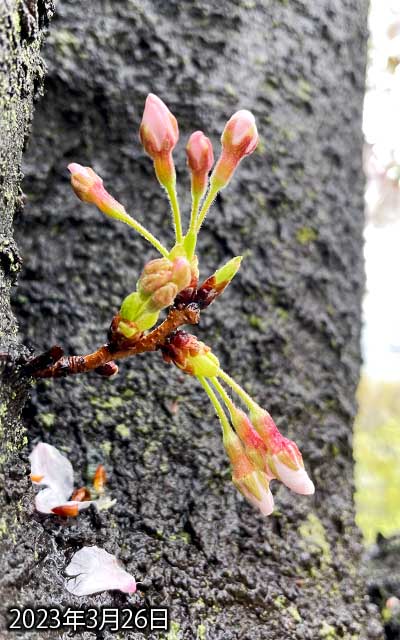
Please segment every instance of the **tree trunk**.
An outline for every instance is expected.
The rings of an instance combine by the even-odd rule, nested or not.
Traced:
[[[351,434],[360,361],[360,303],[364,284],[362,256],[363,193],[361,117],[366,50],[366,1],[257,1],[103,1],[94,3],[60,0],[45,53],[48,70],[45,95],[38,106],[25,168],[27,204],[15,230],[25,263],[15,299],[24,343],[39,352],[57,342],[69,353],[90,352],[104,341],[108,325],[124,296],[132,290],[143,265],[155,253],[131,232],[77,201],[68,184],[66,165],[72,161],[94,166],[114,195],[166,242],[173,243],[168,207],[136,136],[147,92],[162,97],[180,121],[181,140],[175,154],[182,207],[187,213],[190,203],[184,146],[190,132],[203,128],[216,146],[225,121],[239,107],[254,111],[262,140],[258,153],[244,162],[230,186],[221,194],[202,231],[199,247],[201,275],[206,276],[229,257],[245,253],[242,270],[228,291],[203,316],[197,335],[211,346],[221,362],[276,419],[283,432],[297,441],[316,485],[315,498],[302,498],[277,485],[273,487],[278,511],[265,520],[244,501],[232,486],[217,420],[196,381],[165,365],[157,354],[139,356],[121,363],[119,376],[109,381],[93,375],[37,383],[25,412],[30,444],[17,456],[23,462],[37,440],[50,442],[68,454],[75,468],[77,485],[87,483],[97,463],[104,462],[115,507],[104,513],[85,512],[75,521],[37,515],[19,461],[6,474],[3,575],[8,576],[3,597],[8,607],[17,602],[81,606],[65,589],[62,571],[74,550],[95,543],[116,554],[141,583],[137,601],[171,606],[171,640],[266,640],[333,638],[381,638],[381,629],[359,574],[360,538],[354,523]],[[13,381],[8,392],[11,419],[5,451],[20,451],[26,435],[13,426],[22,399],[12,400]],[[123,605],[126,596],[110,593],[83,599],[85,605]],[[10,177],[16,201],[17,172]],[[23,131],[16,131],[16,139],[22,147]]]
[[[12,603],[17,604],[20,600],[22,587],[25,582],[29,582],[29,573],[34,565],[31,543],[26,546],[27,538],[38,533],[27,510],[31,511],[32,496],[27,478],[26,456],[27,434],[21,422],[21,411],[26,401],[29,385],[27,380],[22,378],[17,364],[18,359],[27,352],[18,341],[16,320],[10,305],[10,293],[21,265],[21,258],[13,236],[13,216],[21,213],[23,206],[23,195],[20,187],[21,175],[21,157],[31,124],[33,99],[40,92],[45,69],[40,54],[43,32],[52,14],[52,0],[3,0],[0,7],[0,435],[1,439],[0,460],[0,563],[1,601],[0,622],[1,638],[4,628],[4,607]]]

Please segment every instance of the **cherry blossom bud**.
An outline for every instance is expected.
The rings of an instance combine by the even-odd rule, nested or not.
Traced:
[[[242,256],[238,256],[232,259],[202,283],[198,289],[197,294],[197,299],[202,309],[208,306],[220,295],[221,295],[236,274],[240,267],[242,259]]]
[[[161,287],[153,294],[149,303],[149,308],[156,310],[160,310],[169,306],[173,304],[174,300],[178,293],[178,286],[171,282]]]
[[[238,436],[234,433],[232,429],[224,429],[224,435],[223,442],[231,463],[233,482],[237,488],[254,507],[258,508],[263,515],[267,516],[272,513],[274,506],[273,497],[269,488],[269,477],[262,471],[258,470],[247,456],[244,448]]]
[[[192,278],[192,266],[185,257],[177,257],[173,262],[171,281],[178,286],[178,292],[183,290],[191,284]]]
[[[311,495],[315,493],[315,488],[304,467],[302,456],[296,444],[291,440],[283,436],[277,428],[268,412],[261,409],[255,409],[251,414],[251,421],[266,445],[267,449],[267,463],[274,476],[280,480],[289,488],[295,492],[304,495]]]
[[[191,266],[186,258],[180,256],[171,261],[164,258],[151,261],[145,268],[141,277],[138,283],[138,290],[141,295],[150,296],[148,302],[147,309],[151,312],[165,308],[171,305],[179,292],[189,286],[192,278]],[[134,320],[138,322],[140,314]]]
[[[258,470],[265,471],[271,480],[274,477],[267,465],[266,458],[267,448],[264,442],[252,424],[246,413],[234,405],[230,408],[232,422],[236,432],[243,445],[247,456]]]
[[[66,575],[70,577],[66,585],[67,590],[72,594],[78,596],[85,596],[107,590],[119,590],[125,593],[135,593],[136,589],[136,583],[134,578],[122,568],[115,556],[96,546],[84,547],[75,553],[65,570]]]
[[[191,177],[192,195],[200,199],[204,194],[207,187],[208,178],[208,174],[212,167],[214,162],[214,158],[212,144],[208,137],[206,137],[202,131],[195,131],[190,137],[186,149],[188,164],[191,171]]]
[[[220,157],[217,162],[211,179],[212,183],[217,189],[221,189],[227,185],[240,161],[246,156],[251,154],[257,146],[258,142],[258,134],[253,114],[249,111],[245,110],[240,110],[230,118],[225,127],[221,138],[222,148],[222,152]]]
[[[163,356],[165,361],[173,363],[188,374],[199,377],[213,377],[218,375],[219,371],[219,362],[215,355],[212,353],[210,348],[194,336],[183,331],[176,331],[170,338],[168,344],[163,347]]]
[[[170,283],[175,284],[178,292],[189,286],[192,277],[190,264],[185,257],[179,256],[172,261],[164,258],[156,259],[149,262],[145,267],[138,283],[138,291],[144,294],[153,294],[159,289],[165,285]]]
[[[128,215],[124,207],[109,194],[103,185],[103,180],[89,167],[85,167],[76,163],[72,163],[67,166],[71,174],[71,184],[77,197],[82,201],[94,204],[104,213],[114,218],[125,220]]]
[[[151,328],[157,323],[160,311],[165,308],[172,305],[179,292],[185,289],[191,284],[193,277],[193,268],[190,262],[184,257],[179,255],[172,259],[162,258],[153,260],[146,264],[137,285],[138,291],[129,294],[122,303],[119,315],[115,317],[110,329],[110,339],[115,342],[118,338],[118,334],[129,340],[138,340],[144,331]]]
[[[153,159],[158,180],[164,186],[175,182],[175,170],[172,158],[172,151],[176,145],[179,137],[178,125],[176,119],[161,99],[157,96],[153,94],[149,94],[146,99],[145,107],[139,132],[141,142],[147,154]]]

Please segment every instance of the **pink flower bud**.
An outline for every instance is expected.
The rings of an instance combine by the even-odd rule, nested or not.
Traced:
[[[177,121],[162,100],[153,94],[149,94],[146,99],[145,107],[139,133],[140,139],[146,152],[153,160],[157,177],[160,183],[165,187],[175,183],[175,169],[172,157],[172,151],[176,145],[179,137],[179,133]]]
[[[172,282],[177,285],[179,292],[183,290],[188,287],[191,283],[192,277],[192,270],[191,265],[185,257],[179,257],[174,260],[172,270]]]
[[[272,513],[274,506],[273,497],[269,488],[269,478],[265,473],[255,468],[251,461],[247,456],[243,446],[238,437],[232,430],[228,431],[224,430],[224,445],[231,463],[232,473],[232,480],[236,487],[254,507],[258,508],[263,515],[267,516]]]
[[[267,448],[267,463],[274,476],[280,480],[289,488],[295,492],[304,495],[310,495],[315,492],[315,488],[304,467],[302,456],[296,444],[291,440],[285,437],[280,433],[268,412],[260,409],[251,413],[251,419],[255,428],[263,440]]]
[[[267,460],[266,456],[267,452],[267,448],[263,440],[255,429],[247,415],[242,410],[235,406],[234,405],[231,414],[232,422],[236,432],[240,439],[245,449],[246,454],[257,469],[267,473],[271,480],[274,477],[267,465]]]
[[[191,265],[185,257],[176,257],[173,261],[165,258],[156,259],[149,262],[145,267],[138,283],[138,288],[139,292],[145,295],[150,295],[154,296],[158,290],[169,284],[174,285],[175,295],[190,285],[192,277]],[[163,306],[169,306],[170,303]]]
[[[195,131],[190,137],[186,149],[188,164],[191,171],[191,178],[192,194],[197,196],[200,199],[203,195],[207,187],[208,178],[208,174],[214,162],[214,158],[212,144],[208,137],[206,137],[202,131]]]
[[[247,110],[239,110],[228,121],[221,137],[221,142],[224,150],[228,153],[236,157],[238,161],[244,157],[251,154],[257,146],[258,142],[258,134],[253,114]]]
[[[173,150],[177,143],[179,135],[177,120],[160,98],[154,94],[150,93],[146,98],[145,107],[139,133],[141,142],[146,152],[154,160],[157,155],[169,153]]]
[[[170,282],[161,287],[152,295],[151,300],[148,307],[152,310],[160,310],[172,305],[175,298],[178,293],[178,288],[176,284]]]
[[[68,168],[71,174],[71,184],[78,198],[87,202],[93,202],[93,189],[101,188],[103,181],[90,167],[85,167],[77,163],[69,163]]]
[[[105,214],[115,217],[121,214],[126,214],[125,208],[107,192],[103,185],[103,180],[89,167],[84,167],[76,163],[72,163],[67,166],[71,174],[71,184],[74,191],[78,198],[83,201],[94,204]]]
[[[251,154],[257,146],[258,142],[258,134],[253,114],[249,111],[245,110],[240,110],[233,115],[227,123],[221,136],[222,152],[213,173],[213,180],[219,189],[225,187],[230,180],[239,162],[246,156]]]
[[[187,144],[186,149],[188,164],[192,172],[196,174],[201,173],[206,175],[210,171],[214,161],[214,158],[212,144],[209,138],[205,136],[202,131],[197,131],[192,133]]]

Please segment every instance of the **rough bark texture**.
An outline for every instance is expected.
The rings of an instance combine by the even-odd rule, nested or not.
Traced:
[[[29,509],[31,501],[27,493],[29,486],[26,476],[25,454],[19,455],[28,442],[20,417],[22,408],[26,400],[29,386],[28,381],[21,379],[18,367],[5,363],[4,354],[8,354],[13,362],[26,352],[17,341],[17,326],[10,304],[10,292],[20,268],[21,260],[13,235],[13,215],[23,207],[23,196],[20,188],[21,174],[21,156],[31,123],[33,98],[40,92],[45,68],[39,54],[43,31],[52,13],[51,1],[39,1],[3,0],[0,7],[0,351],[2,355],[0,361],[0,437],[1,441],[0,460],[0,571],[2,602],[6,596],[13,602],[20,587],[21,565],[13,560],[12,545],[19,545],[19,553],[24,554],[25,541],[30,531],[30,518],[26,521],[25,509]],[[32,565],[32,548],[29,544],[25,568]]]
[[[275,485],[277,513],[265,520],[238,496],[231,483],[216,418],[196,382],[163,364],[159,355],[140,356],[121,364],[119,377],[109,382],[92,375],[59,381],[38,381],[25,412],[29,441],[21,459],[40,438],[61,448],[72,458],[78,485],[87,481],[97,462],[105,463],[116,506],[108,513],[87,512],[74,521],[40,516],[32,510],[32,493],[21,475],[5,477],[10,510],[28,512],[22,528],[6,522],[1,573],[6,576],[5,603],[82,604],[65,591],[62,571],[74,550],[94,543],[116,553],[142,584],[136,601],[170,605],[173,622],[169,640],[266,640],[333,638],[381,638],[381,630],[358,573],[361,545],[354,523],[351,439],[359,365],[360,302],[363,288],[362,242],[363,199],[361,115],[366,45],[366,2],[345,0],[180,2],[122,0],[90,2],[60,0],[45,54],[49,69],[45,96],[38,107],[25,169],[28,204],[15,225],[25,264],[15,298],[24,342],[39,351],[57,342],[74,354],[90,350],[102,342],[112,315],[133,286],[145,260],[155,255],[135,234],[78,202],[70,190],[65,166],[71,160],[93,165],[122,202],[164,239],[172,240],[168,206],[154,178],[151,163],[138,144],[137,133],[146,94],[151,90],[162,97],[179,119],[182,139],[175,154],[184,212],[191,206],[183,147],[191,130],[203,128],[216,144],[225,120],[237,108],[250,108],[256,116],[262,141],[258,153],[242,165],[237,177],[219,199],[202,232],[199,251],[202,276],[231,256],[245,252],[246,257],[235,283],[203,317],[197,335],[212,345],[223,365],[271,412],[284,432],[298,442],[317,487],[315,498],[300,498]],[[126,597],[110,593],[85,599],[85,604],[123,604]]]

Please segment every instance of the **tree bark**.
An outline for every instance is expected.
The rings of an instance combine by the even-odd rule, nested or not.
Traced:
[[[23,194],[20,187],[22,153],[30,129],[34,98],[40,93],[45,69],[40,53],[44,30],[51,16],[53,8],[51,0],[3,0],[0,9],[0,355],[0,513],[0,574],[2,601],[0,625],[1,633],[4,629],[4,600],[14,603],[20,602],[20,588],[33,564],[32,547],[25,553],[25,541],[32,531],[31,517],[26,518],[26,511],[31,506],[30,484],[27,480],[26,455],[24,451],[28,442],[25,428],[21,422],[21,411],[26,401],[29,385],[27,380],[21,377],[17,362],[26,352],[18,340],[16,319],[10,305],[10,293],[20,269],[21,259],[13,234],[13,217],[21,213],[23,206]]]
[[[119,376],[111,381],[90,374],[62,380],[38,380],[24,414],[30,442],[23,450],[25,434],[13,421],[27,392],[24,386],[19,399],[11,400],[6,449],[19,459],[6,474],[3,504],[8,506],[2,562],[6,607],[18,602],[80,606],[83,601],[66,593],[62,571],[75,550],[94,543],[117,555],[142,584],[136,601],[170,605],[172,624],[169,640],[265,640],[333,638],[382,638],[381,629],[359,573],[360,537],[354,523],[351,434],[360,361],[360,305],[364,282],[362,257],[363,193],[361,116],[364,86],[367,2],[257,0],[167,2],[126,0],[89,3],[61,0],[44,55],[48,66],[45,95],[38,106],[25,167],[27,204],[15,228],[25,264],[14,300],[24,343],[38,352],[57,342],[69,353],[88,353],[103,343],[109,322],[134,285],[145,261],[155,255],[138,236],[76,200],[69,186],[66,165],[72,161],[93,166],[116,197],[151,230],[172,244],[169,209],[136,136],[147,92],[159,94],[178,118],[182,137],[175,153],[182,209],[187,213],[191,204],[183,147],[192,130],[203,129],[217,147],[225,120],[240,107],[254,111],[261,136],[260,151],[241,165],[237,176],[218,199],[201,232],[199,247],[200,269],[204,278],[231,256],[245,253],[241,271],[227,292],[204,314],[196,334],[212,347],[221,362],[274,417],[283,432],[297,441],[316,485],[315,498],[300,498],[280,486],[273,486],[278,511],[264,520],[233,489],[216,417],[197,383],[164,364],[158,354],[144,354],[121,363]],[[28,452],[41,439],[67,452],[75,469],[77,486],[87,483],[97,462],[106,465],[114,508],[99,515],[88,511],[74,521],[37,515],[26,480]],[[110,593],[84,599],[86,605],[122,606],[126,596]],[[15,203],[18,173],[10,177]],[[22,130],[15,135],[22,148]],[[9,284],[2,303],[7,307]]]

